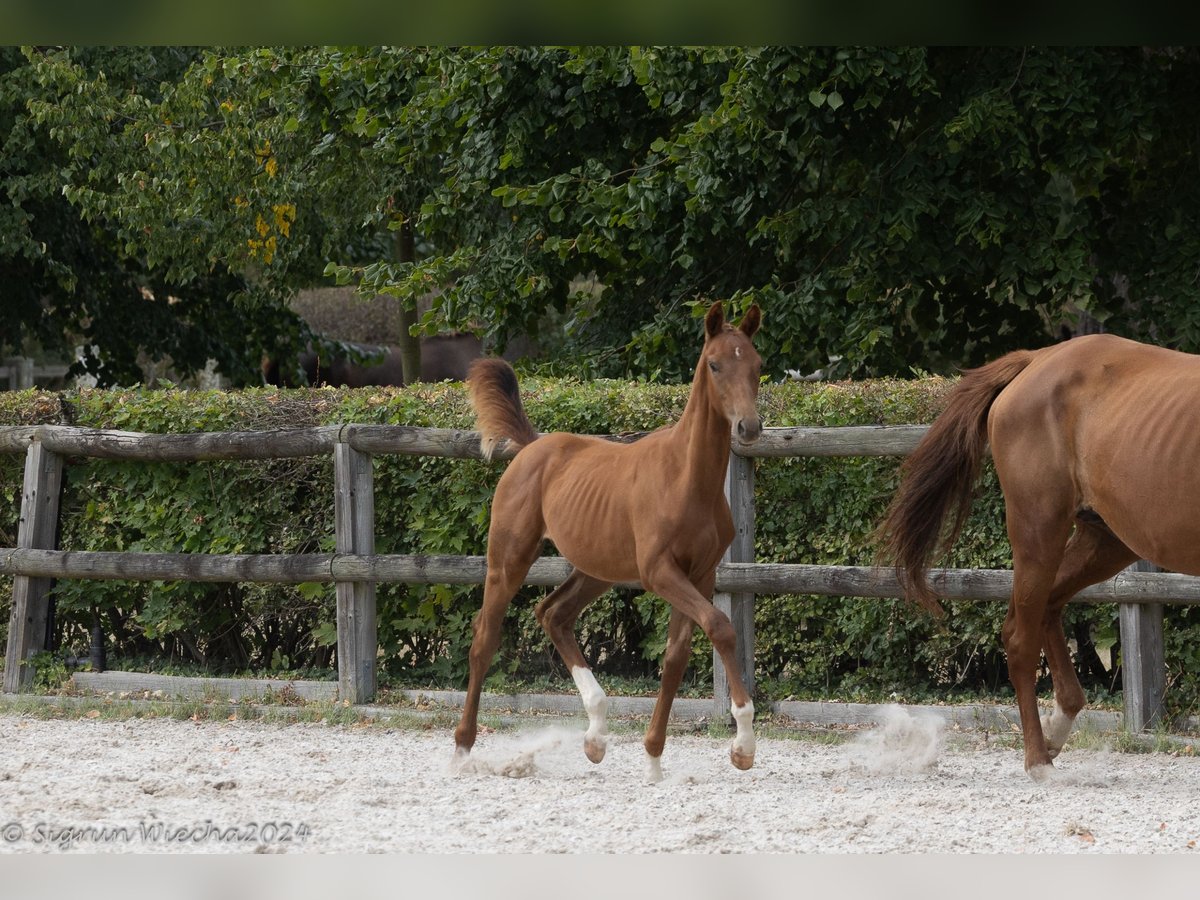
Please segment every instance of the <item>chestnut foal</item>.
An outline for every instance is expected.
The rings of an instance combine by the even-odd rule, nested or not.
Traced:
[[[694,627],[698,624],[710,639],[728,673],[736,731],[730,758],[738,769],[750,769],[754,760],[753,704],[738,674],[733,625],[712,603],[716,567],[735,532],[724,490],[732,434],[745,444],[757,440],[762,430],[756,404],[762,362],[751,341],[760,324],[760,308],[752,306],[737,328],[725,322],[720,302],[713,304],[705,317],[705,342],[681,419],[629,445],[565,432],[538,436],[524,411],[515,374],[505,361],[489,358],[474,362],[467,384],[482,436],[483,455],[490,459],[501,439],[521,448],[498,483],[491,512],[483,606],[475,619],[466,702],[456,733],[455,768],[461,767],[475,742],[480,691],[498,646],[504,613],[547,537],[574,567],[570,577],[538,604],[535,614],[573,675],[589,719],[583,748],[590,761],[600,763],[607,749],[607,700],[580,651],[572,629],[583,608],[617,582],[637,582],[672,605],[660,691],[644,741],[650,780],[662,779],[660,762],[670,709],[688,661]]]

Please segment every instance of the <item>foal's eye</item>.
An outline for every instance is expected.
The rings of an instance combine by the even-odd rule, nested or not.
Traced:
[[[717,362],[709,361],[708,365],[711,372],[716,373],[720,371],[720,366]]]

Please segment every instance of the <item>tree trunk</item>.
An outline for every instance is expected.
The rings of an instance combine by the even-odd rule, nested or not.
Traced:
[[[411,334],[411,330],[417,321],[417,312],[414,304],[411,308],[406,303],[400,310],[400,332],[398,350],[401,360],[402,374],[405,384],[412,384],[420,379],[421,361],[421,350],[419,338]],[[394,245],[398,263],[415,263],[415,243],[410,223],[406,220],[395,233]]]

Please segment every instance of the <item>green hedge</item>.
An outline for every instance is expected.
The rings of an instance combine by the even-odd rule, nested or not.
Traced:
[[[76,460],[67,469],[62,536],[63,549],[273,553],[319,552],[333,550],[332,465],[327,457],[263,462],[156,464]],[[955,602],[941,624],[903,602],[803,596],[759,597],[756,608],[756,640],[760,693],[769,696],[924,699],[1009,692],[999,633],[1004,604]],[[160,669],[174,662],[201,663],[214,671],[329,669],[335,644],[333,587],[326,585],[276,586],[69,581],[55,587],[63,646],[84,652],[95,609],[107,631],[110,655],[148,659]],[[347,422],[471,428],[472,420],[461,385],[443,384],[394,389],[211,392],[125,391],[20,392],[0,394],[0,424],[52,422],[150,432],[242,430]],[[757,559],[767,561],[830,564],[871,564],[871,533],[895,487],[897,459],[793,459],[759,461],[757,472]],[[489,501],[504,463],[384,456],[376,459],[377,550],[382,553],[484,554]],[[471,620],[481,600],[476,587],[379,585],[379,627],[382,675],[397,682],[459,686],[464,681]],[[931,380],[764,385],[760,407],[769,426],[926,423],[936,415],[951,381]],[[611,434],[652,429],[675,419],[686,401],[687,386],[523,379],[527,410],[538,429]],[[667,619],[665,604],[651,596],[614,590],[587,610],[580,622],[580,644],[600,672],[656,679]],[[513,602],[493,680],[562,675],[562,666],[531,615],[540,590],[524,589]],[[983,568],[1009,566],[1001,500],[993,473],[987,470],[971,520],[947,565]],[[1197,693],[1197,648],[1186,609],[1168,609],[1168,658],[1174,679],[1172,703],[1188,712]],[[0,546],[14,546],[23,459],[0,456]],[[1116,608],[1073,606],[1068,613],[1070,635],[1108,648],[1116,639]],[[689,676],[703,685],[711,673],[711,647],[698,635]],[[1094,699],[1119,686],[1116,674],[1093,666],[1088,682]],[[0,583],[7,605],[11,585]]]

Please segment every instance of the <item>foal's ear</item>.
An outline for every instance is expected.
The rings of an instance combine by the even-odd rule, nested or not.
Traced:
[[[753,304],[748,310],[739,327],[742,332],[748,337],[752,337],[759,329],[761,322],[761,310],[757,304]]]
[[[721,301],[716,301],[710,307],[705,319],[706,334],[708,338],[712,338],[722,333],[725,322]]]

